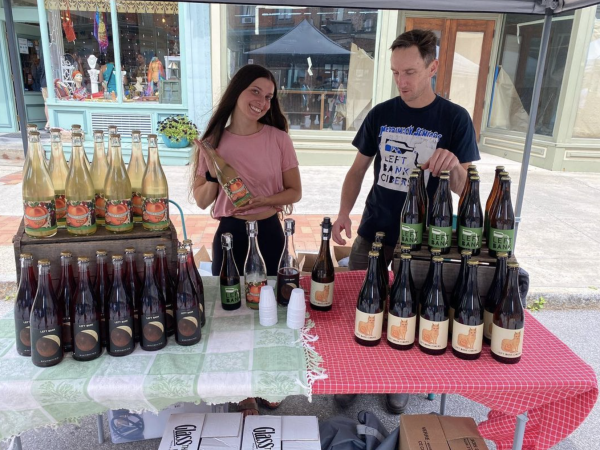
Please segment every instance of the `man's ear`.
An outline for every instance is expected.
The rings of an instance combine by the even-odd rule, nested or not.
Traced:
[[[439,66],[439,60],[436,59],[431,62],[428,68],[430,77],[431,77],[435,76],[438,70]]]

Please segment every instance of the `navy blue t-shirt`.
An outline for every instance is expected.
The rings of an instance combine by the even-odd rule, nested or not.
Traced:
[[[361,237],[373,242],[376,231],[384,231],[386,235],[385,244],[394,246],[398,242],[400,226],[400,216],[408,188],[409,175],[417,164],[425,163],[437,148],[444,148],[454,153],[461,163],[476,161],[480,159],[474,128],[470,116],[464,108],[438,96],[431,104],[422,108],[411,108],[398,96],[374,107],[368,114],[353,141],[353,145],[364,155],[370,157],[375,156],[374,167],[374,183],[368,195],[358,232]],[[428,170],[424,172],[430,207],[439,182],[439,177],[433,177]]]

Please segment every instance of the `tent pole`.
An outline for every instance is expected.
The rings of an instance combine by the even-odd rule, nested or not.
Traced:
[[[520,178],[516,200],[515,217],[516,222],[515,229],[514,244],[516,244],[518,228],[521,221],[521,212],[531,153],[531,149],[536,122],[545,65],[548,50],[552,20],[552,10],[548,8],[545,15],[539,54],[537,65],[530,111],[528,128],[527,130],[521,167]]]
[[[27,137],[27,122],[25,105],[23,89],[22,74],[20,69],[20,65],[18,49],[16,41],[16,36],[12,11],[11,0],[4,0],[3,5],[5,13],[6,27],[8,43],[8,51],[10,60],[10,64],[13,69],[12,72],[13,85],[16,103],[18,119],[23,143],[24,154],[26,157],[28,144]]]

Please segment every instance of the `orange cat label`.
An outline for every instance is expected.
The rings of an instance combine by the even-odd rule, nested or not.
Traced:
[[[476,354],[480,353],[482,349],[483,333],[484,324],[470,326],[462,324],[455,320],[453,324],[452,339],[452,346],[454,350],[466,354]]]
[[[408,345],[413,344],[415,340],[416,320],[416,316],[405,318],[398,317],[392,314],[388,314],[387,331],[387,340],[393,344],[404,345]]]
[[[491,340],[492,335],[493,317],[493,313],[489,312],[486,310],[484,310],[484,335],[486,338]]]
[[[373,314],[369,314],[362,312],[357,309],[356,311],[355,326],[355,336],[361,339],[369,341],[374,341],[380,339],[382,334],[383,320],[383,312]]]
[[[436,322],[427,320],[422,317],[420,318],[419,333],[419,345],[432,350],[439,350],[447,347],[448,339],[448,335],[449,319],[442,322]]]
[[[332,305],[333,301],[333,296],[334,282],[324,284],[311,280],[310,303],[316,306],[323,307]]]
[[[507,358],[516,358],[522,356],[523,336],[524,329],[505,329],[493,324],[492,326],[491,351],[499,356]]]

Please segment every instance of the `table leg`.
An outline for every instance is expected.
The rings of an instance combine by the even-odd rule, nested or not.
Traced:
[[[447,394],[443,393],[445,394],[441,394],[440,414],[441,415],[445,415],[446,404]]]
[[[103,444],[105,440],[104,439],[103,414],[99,414],[98,416],[97,414],[97,420],[98,438],[98,442],[99,444]]]
[[[514,435],[512,450],[521,450],[522,448],[526,424],[528,420],[527,412],[520,415],[517,415],[516,420],[515,434]]]
[[[22,450],[22,447],[21,440],[20,436],[16,436],[14,439],[13,444],[13,450]]]

